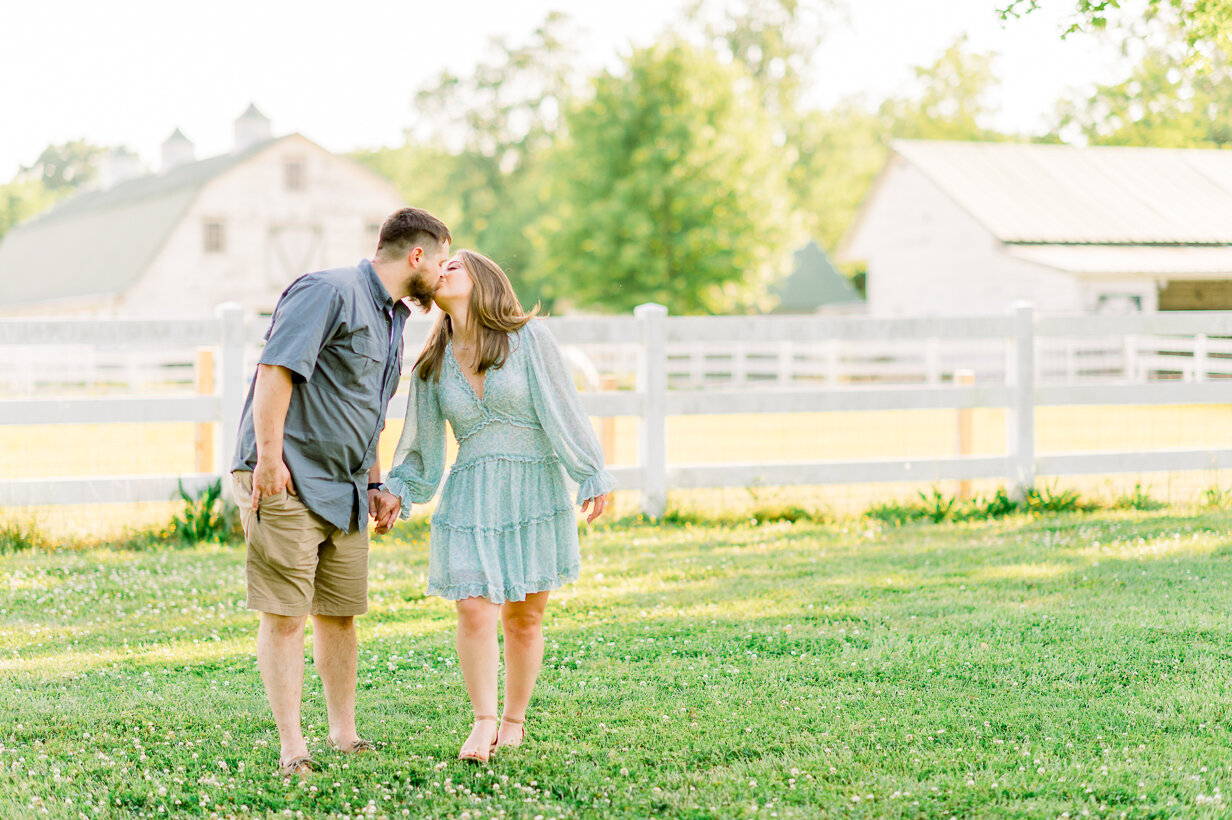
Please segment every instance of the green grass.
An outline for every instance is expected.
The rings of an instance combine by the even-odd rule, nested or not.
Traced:
[[[25,552],[0,555],[0,816],[209,816],[261,816],[564,817],[854,817],[1227,816],[1232,798],[1232,595],[1232,517],[1220,511],[1186,515],[1126,511],[953,524],[820,523],[625,525],[597,529],[583,539],[584,577],[549,606],[546,662],[528,722],[528,743],[482,767],[454,760],[470,715],[454,653],[452,608],[423,594],[427,533],[420,524],[374,546],[371,613],[360,620],[360,731],[384,744],[378,755],[352,759],[324,750],[325,718],[319,680],[309,672],[304,716],[314,753],[327,769],[297,786],[272,775],[278,745],[252,657],[255,617],[242,606],[242,549],[206,546],[157,552]]]

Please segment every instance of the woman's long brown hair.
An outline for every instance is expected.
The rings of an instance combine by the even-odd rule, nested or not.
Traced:
[[[469,315],[475,324],[479,349],[478,372],[482,373],[490,368],[503,366],[509,351],[509,334],[522,328],[528,321],[539,313],[538,305],[528,313],[524,312],[504,271],[491,259],[477,252],[464,249],[457,253],[471,278],[473,286],[469,303]],[[448,314],[442,311],[415,365],[421,379],[438,378],[453,331],[451,320]]]

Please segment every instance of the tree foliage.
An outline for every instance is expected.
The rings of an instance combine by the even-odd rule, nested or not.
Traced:
[[[33,163],[22,167],[14,178],[7,184],[0,184],[0,239],[16,225],[47,209],[60,199],[90,184],[96,179],[99,160],[106,149],[80,140],[47,146]]]
[[[632,52],[620,73],[605,72],[594,79],[592,95],[572,107],[567,118],[569,142],[559,155],[558,209],[540,227],[550,273],[570,283],[569,299],[583,306],[623,312],[652,299],[679,313],[743,311],[762,301],[770,274],[781,272],[788,209],[784,191],[783,151],[775,144],[772,124],[763,113],[756,85],[739,64],[725,63],[712,51],[672,39]]]
[[[1232,53],[1232,0],[1146,0],[1146,17],[1164,16],[1173,20],[1179,25],[1185,41],[1192,50],[1191,60],[1208,67],[1217,65],[1205,43],[1226,54]],[[1066,34],[1104,29],[1123,16],[1123,0],[1068,0],[1073,4],[1074,15]],[[1037,10],[1042,4],[1041,0],[1011,0],[998,11],[1003,19],[1018,18]]]
[[[1212,148],[1232,146],[1232,61],[1222,55],[1208,67],[1198,67],[1171,48],[1157,44],[1147,48],[1126,79],[1117,83],[1099,85],[1089,96],[1064,100],[1057,106],[1057,129],[1059,133],[1078,131],[1090,144]]]
[[[917,89],[916,95],[885,100],[878,109],[884,132],[892,138],[946,140],[997,140],[1007,138],[985,124],[994,111],[988,100],[988,92],[995,86],[996,80],[992,68],[995,54],[969,51],[965,34],[956,39],[931,65],[914,67]]]
[[[550,307],[557,290],[545,279],[527,230],[541,218],[547,206],[548,156],[553,149],[562,106],[571,94],[575,57],[570,21],[563,13],[551,12],[523,44],[512,45],[499,38],[492,42],[493,57],[479,63],[467,77],[444,72],[415,96],[415,107],[425,142],[452,148],[450,155],[409,142],[393,160],[399,184],[410,201],[428,207],[437,196],[452,198],[453,208],[441,207],[441,212],[455,218],[457,247],[472,246],[501,263],[525,305],[541,301]],[[437,180],[427,183],[425,177],[434,175]]]

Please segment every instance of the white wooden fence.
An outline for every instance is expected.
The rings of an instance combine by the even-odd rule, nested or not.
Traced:
[[[1232,404],[1232,385],[1223,363],[1210,366],[1211,337],[1232,337],[1232,312],[1194,312],[1117,316],[1038,316],[1024,303],[1008,315],[952,318],[788,317],[669,317],[661,306],[643,305],[630,317],[548,319],[561,344],[608,348],[635,347],[637,369],[634,389],[583,392],[583,402],[593,417],[639,416],[639,464],[612,468],[621,488],[639,491],[646,514],[663,514],[668,489],[762,485],[802,485],[894,481],[926,481],[1001,478],[1021,493],[1038,476],[1232,468],[1232,441],[1227,448],[1036,455],[1034,441],[1034,410],[1036,406]],[[698,414],[843,412],[977,407],[1006,408],[1008,451],[1000,455],[875,460],[724,464],[668,464],[666,417]],[[0,350],[41,345],[123,346],[161,349],[210,345],[218,349],[214,396],[136,396],[0,400],[0,425],[67,424],[171,421],[216,423],[214,468],[221,471],[229,463],[251,367],[245,364],[245,348],[258,329],[244,323],[240,308],[223,306],[215,319],[188,322],[98,321],[0,321]],[[966,386],[943,380],[903,386],[836,384],[803,385],[791,379],[760,386],[746,382],[700,390],[696,384],[670,385],[668,352],[686,346],[730,346],[735,339],[747,345],[875,346],[908,339],[925,352],[975,340],[1000,353],[1003,379]],[[1122,350],[1141,350],[1140,340],[1154,337],[1192,340],[1179,343],[1202,365],[1174,368],[1182,378],[1147,382],[1123,379],[1057,384],[1039,383],[1037,351],[1055,349],[1059,340],[1120,338]],[[190,490],[216,479],[214,472],[178,476],[157,475],[0,480],[0,505],[24,505],[167,500],[181,479]],[[423,340],[424,325],[408,325],[407,350],[417,350]],[[388,412],[395,419],[405,412],[406,394],[397,395]]]

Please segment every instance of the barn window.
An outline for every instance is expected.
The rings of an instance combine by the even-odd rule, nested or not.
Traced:
[[[203,245],[205,253],[221,253],[226,251],[226,244],[225,223],[219,219],[207,219],[204,223]]]
[[[295,158],[289,159],[284,163],[284,183],[286,190],[293,191],[300,191],[306,189],[306,171],[304,159]]]

